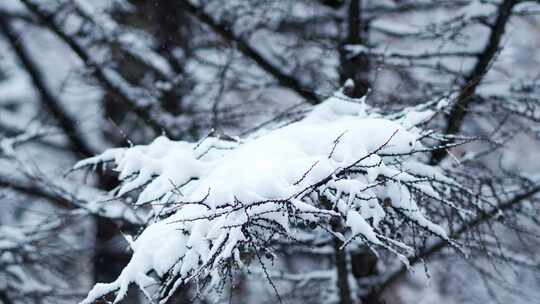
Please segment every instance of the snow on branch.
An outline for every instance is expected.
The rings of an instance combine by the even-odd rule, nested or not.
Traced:
[[[295,240],[295,231],[314,225],[341,239],[346,246],[353,243],[386,248],[407,263],[405,256],[411,249],[408,245],[385,234],[379,225],[389,216],[398,217],[443,240],[449,240],[445,229],[424,216],[421,204],[441,204],[446,202],[432,183],[457,184],[435,168],[421,163],[420,158],[430,150],[419,141],[426,133],[419,126],[435,114],[430,110],[418,111],[411,109],[387,116],[368,106],[361,100],[351,100],[338,93],[319,105],[298,122],[254,136],[235,140],[209,137],[197,143],[170,140],[159,136],[151,144],[106,150],[103,154],[76,163],[75,169],[112,162],[121,182],[115,195],[122,196],[134,192],[137,196],[136,205],[152,205],[156,220],[132,243],[133,257],[115,282],[97,284],[82,303],[89,303],[116,291],[115,303],[125,297],[129,284],[134,283],[150,297],[164,303],[180,285],[197,279],[208,287],[219,287],[232,269],[247,266],[253,253],[270,253],[271,240],[277,238]],[[152,295],[148,288],[156,278],[161,282],[157,296]],[[333,232],[330,218],[339,220],[345,229]]]

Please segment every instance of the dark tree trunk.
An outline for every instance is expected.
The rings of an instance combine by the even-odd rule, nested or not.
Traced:
[[[334,241],[335,258],[335,262],[337,274],[337,283],[339,292],[340,304],[352,304],[351,291],[348,279],[349,273],[347,257],[346,251],[342,248],[343,242],[336,238]]]
[[[343,84],[348,80],[353,80],[352,86],[350,83],[344,88],[344,94],[351,98],[359,98],[367,94],[370,87],[369,80],[370,64],[368,56],[364,54],[359,54],[351,58],[346,48],[347,45],[366,45],[368,41],[367,36],[367,26],[362,17],[362,0],[350,0],[348,8],[346,37],[340,47],[340,79]],[[350,268],[354,277],[359,279],[371,276],[377,275],[377,257],[367,248],[361,248],[359,252],[352,254],[350,258]],[[371,304],[379,303],[378,297],[369,297],[371,298],[362,299],[362,303],[367,303]],[[338,263],[338,285],[339,283],[340,274],[339,272],[341,259],[336,252],[336,259]],[[340,266],[341,268],[348,272],[347,267]],[[345,266],[348,264],[344,259]],[[349,303],[343,301],[341,303]]]
[[[350,0],[348,9],[347,24],[347,35],[339,47],[340,61],[340,80],[343,85],[349,79],[354,82],[354,86],[349,88],[346,94],[352,98],[359,98],[365,95],[370,87],[369,80],[369,59],[367,55],[363,54],[358,54],[350,58],[350,54],[346,47],[348,45],[365,45],[367,41],[367,26],[362,19],[362,0]]]

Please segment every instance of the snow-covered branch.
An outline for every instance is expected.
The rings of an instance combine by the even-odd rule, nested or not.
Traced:
[[[161,281],[159,300],[165,301],[181,283],[210,277],[213,287],[218,286],[232,267],[244,265],[250,252],[272,252],[264,245],[276,237],[294,238],[294,230],[313,223],[344,242],[343,246],[358,243],[385,248],[394,253],[407,265],[407,260],[401,252],[411,250],[408,245],[384,235],[381,223],[390,217],[402,218],[423,230],[445,241],[450,241],[445,230],[425,217],[418,202],[442,200],[440,194],[431,184],[438,181],[458,187],[457,183],[430,166],[422,165],[417,159],[427,150],[420,141],[421,129],[415,127],[432,116],[433,112],[406,111],[398,118],[389,120],[360,100],[348,101],[339,93],[315,108],[302,120],[284,127],[235,141],[207,138],[197,143],[173,141],[161,136],[148,145],[111,149],[98,156],[79,162],[74,168],[79,168],[112,162],[122,182],[116,193],[119,197],[138,190],[136,205],[152,205],[157,219],[132,243],[133,257],[117,280],[111,283],[96,285],[83,303],[89,303],[112,292],[117,291],[116,302],[124,297],[131,282],[135,283],[150,296],[147,287],[153,280],[147,274],[154,272]],[[330,218],[337,218],[346,229],[333,232]]]

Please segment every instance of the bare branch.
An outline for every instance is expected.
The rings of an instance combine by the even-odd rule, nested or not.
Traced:
[[[33,13],[55,34],[70,47],[73,52],[78,56],[94,75],[100,83],[130,110],[134,113],[147,125],[154,130],[155,134],[170,133],[170,131],[151,115],[151,112],[148,106],[141,106],[135,98],[129,91],[129,86],[126,82],[120,83],[121,78],[116,73],[106,69],[96,62],[88,52],[73,38],[66,33],[61,27],[57,25],[53,17],[49,14],[41,9],[39,5],[29,0],[21,0],[29,10]]]
[[[319,96],[311,91],[306,89],[299,80],[285,73],[267,59],[257,50],[253,47],[244,39],[236,35],[227,25],[221,24],[213,19],[213,17],[206,13],[203,8],[195,6],[188,0],[181,0],[181,5],[191,14],[197,17],[199,21],[209,26],[212,30],[225,39],[236,46],[241,53],[252,60],[266,72],[273,76],[279,83],[281,85],[293,91],[305,99],[309,104],[318,104],[320,100]]]
[[[57,96],[51,91],[45,82],[42,74],[37,65],[33,60],[31,56],[19,37],[12,27],[10,23],[4,16],[0,15],[0,32],[7,40],[29,75],[46,109],[51,113],[62,129],[68,138],[73,149],[84,156],[90,156],[94,154],[93,150],[83,137],[76,120],[66,111],[61,103],[57,100]]]
[[[498,205],[487,212],[483,212],[460,226],[450,237],[452,239],[458,239],[468,232],[492,219],[502,212],[513,208],[524,202],[540,192],[540,185],[538,185],[525,192],[520,194],[509,200]],[[410,265],[413,265],[425,260],[439,253],[450,245],[450,243],[444,240],[438,240],[432,245],[413,257],[409,259]],[[394,272],[386,276],[383,282],[381,282],[370,292],[371,296],[375,295],[379,295],[400,278],[406,274],[408,269],[405,265]]]
[[[478,56],[478,60],[470,73],[465,80],[465,84],[451,109],[447,119],[446,134],[456,134],[460,131],[469,108],[474,99],[473,97],[478,86],[481,82],[487,72],[499,49],[501,40],[504,34],[507,23],[511,16],[512,10],[519,1],[513,0],[505,0],[499,7],[497,17],[494,24],[491,28],[490,36],[487,44],[483,52]],[[431,163],[436,164],[443,160],[447,155],[446,150],[440,149],[434,151],[431,158]]]

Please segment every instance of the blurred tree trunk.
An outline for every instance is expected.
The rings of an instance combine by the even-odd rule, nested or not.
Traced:
[[[340,80],[342,85],[349,79],[354,82],[354,86],[346,88],[345,94],[352,98],[359,98],[365,95],[370,87],[369,80],[369,57],[365,54],[358,54],[353,57],[347,49],[348,45],[365,45],[367,42],[367,25],[362,18],[362,0],[350,0],[347,12],[346,23],[346,35],[341,43],[339,47],[340,61]]]
[[[150,30],[158,42],[158,52],[165,57],[176,75],[184,75],[184,69],[185,59],[191,55],[189,42],[190,38],[191,24],[190,18],[182,8],[178,1],[172,0],[166,0],[154,1],[145,1],[144,6],[149,9],[139,10],[145,14],[149,12],[148,19],[152,22],[149,22]],[[181,100],[184,91],[189,82],[184,79],[179,86],[175,86],[169,90],[166,90],[162,101],[162,107],[172,114],[179,114],[183,111]]]
[[[352,57],[347,49],[347,45],[366,45],[368,41],[368,27],[362,16],[362,0],[350,0],[348,4],[347,14],[347,32],[345,38],[339,47],[340,59],[340,79],[343,85],[348,80],[352,80],[354,83],[347,83],[344,88],[345,95],[351,98],[359,98],[367,94],[370,87],[369,80],[370,66],[369,57],[365,54],[358,54]],[[355,279],[359,279],[377,275],[377,257],[366,247],[362,247],[358,252],[351,254],[350,261],[350,268]],[[380,303],[379,299],[374,297],[362,299],[362,304],[375,304]],[[337,253],[336,256],[336,263],[343,263],[348,264]],[[342,299],[340,304],[346,304],[350,303],[350,299]],[[336,245],[336,252],[339,252],[339,247]],[[348,275],[349,270],[346,269]],[[336,265],[340,268],[339,264]]]

